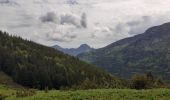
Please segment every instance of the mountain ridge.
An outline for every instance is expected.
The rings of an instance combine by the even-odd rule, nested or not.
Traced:
[[[101,48],[91,52],[85,53],[78,55],[79,58],[83,60],[96,65],[104,69],[109,72],[110,72],[114,75],[119,76],[126,78],[128,78],[135,74],[135,73],[139,73],[152,72],[167,80],[169,80],[170,74],[170,29],[170,23],[166,23],[161,25],[152,27],[147,30],[142,34],[120,40],[109,45],[103,48]]]
[[[77,56],[77,55],[82,53],[87,52],[94,50],[94,48],[92,48],[88,45],[87,44],[83,44],[81,45],[77,48],[61,48],[63,47],[56,45],[51,47],[65,53],[73,56]]]

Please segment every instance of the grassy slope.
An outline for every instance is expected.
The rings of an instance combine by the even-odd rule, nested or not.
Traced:
[[[170,96],[170,89],[161,89],[143,90],[139,90],[121,89],[103,89],[91,90],[87,90],[69,91],[60,91],[56,90],[50,91],[47,93],[46,93],[43,91],[37,91],[37,92],[34,96],[22,98],[16,98],[15,94],[16,90],[7,88],[8,87],[1,86],[0,89],[0,94],[2,94],[8,96],[6,99],[7,100],[169,100]]]
[[[10,87],[20,88],[24,88],[22,86],[14,82],[12,78],[6,74],[4,72],[0,71],[0,84],[6,85]]]

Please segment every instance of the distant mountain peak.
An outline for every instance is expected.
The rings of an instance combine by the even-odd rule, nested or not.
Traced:
[[[52,47],[60,51],[73,56],[76,56],[82,53],[88,52],[94,50],[94,49],[90,47],[90,46],[86,44],[83,44],[81,45],[77,48],[63,48],[57,45],[53,46]]]
[[[87,49],[92,48],[90,46],[86,44],[83,44],[79,46],[79,48],[83,48]]]
[[[82,46],[86,47],[90,47],[90,46],[86,44],[82,44],[81,46],[80,44],[80,48]]]

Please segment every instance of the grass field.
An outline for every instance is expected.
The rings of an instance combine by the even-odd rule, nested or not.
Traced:
[[[67,91],[64,91],[52,90],[47,93],[46,93],[43,91],[35,91],[37,92],[32,95],[34,96],[18,97],[17,96],[17,89],[11,89],[7,87],[3,86],[0,86],[0,96],[1,96],[0,100],[4,100],[2,99],[5,98],[5,100],[170,100],[170,89],[160,89],[144,90],[140,90],[122,89],[105,89],[87,90]]]

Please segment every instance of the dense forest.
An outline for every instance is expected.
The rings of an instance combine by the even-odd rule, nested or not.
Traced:
[[[10,76],[16,82],[22,85],[27,87],[43,89],[45,87],[58,89],[63,88],[68,88],[72,87],[81,88],[100,88],[119,87],[123,86],[123,80],[117,78],[103,71],[92,65],[85,63],[77,58],[64,54],[63,53],[52,48],[48,47],[32,42],[33,41],[23,40],[22,38],[14,36],[9,36],[9,34],[5,32],[0,31],[0,70]]]
[[[123,39],[113,43],[103,48],[101,48],[91,52],[85,53],[78,55],[78,57],[85,61],[86,61],[100,67],[113,74],[113,75],[120,76],[126,78],[130,78],[135,74],[151,72],[155,75],[160,76],[158,77],[162,78],[168,82],[170,82],[170,23],[165,23],[165,24],[158,26],[157,26],[150,28],[143,33],[132,37]]]

